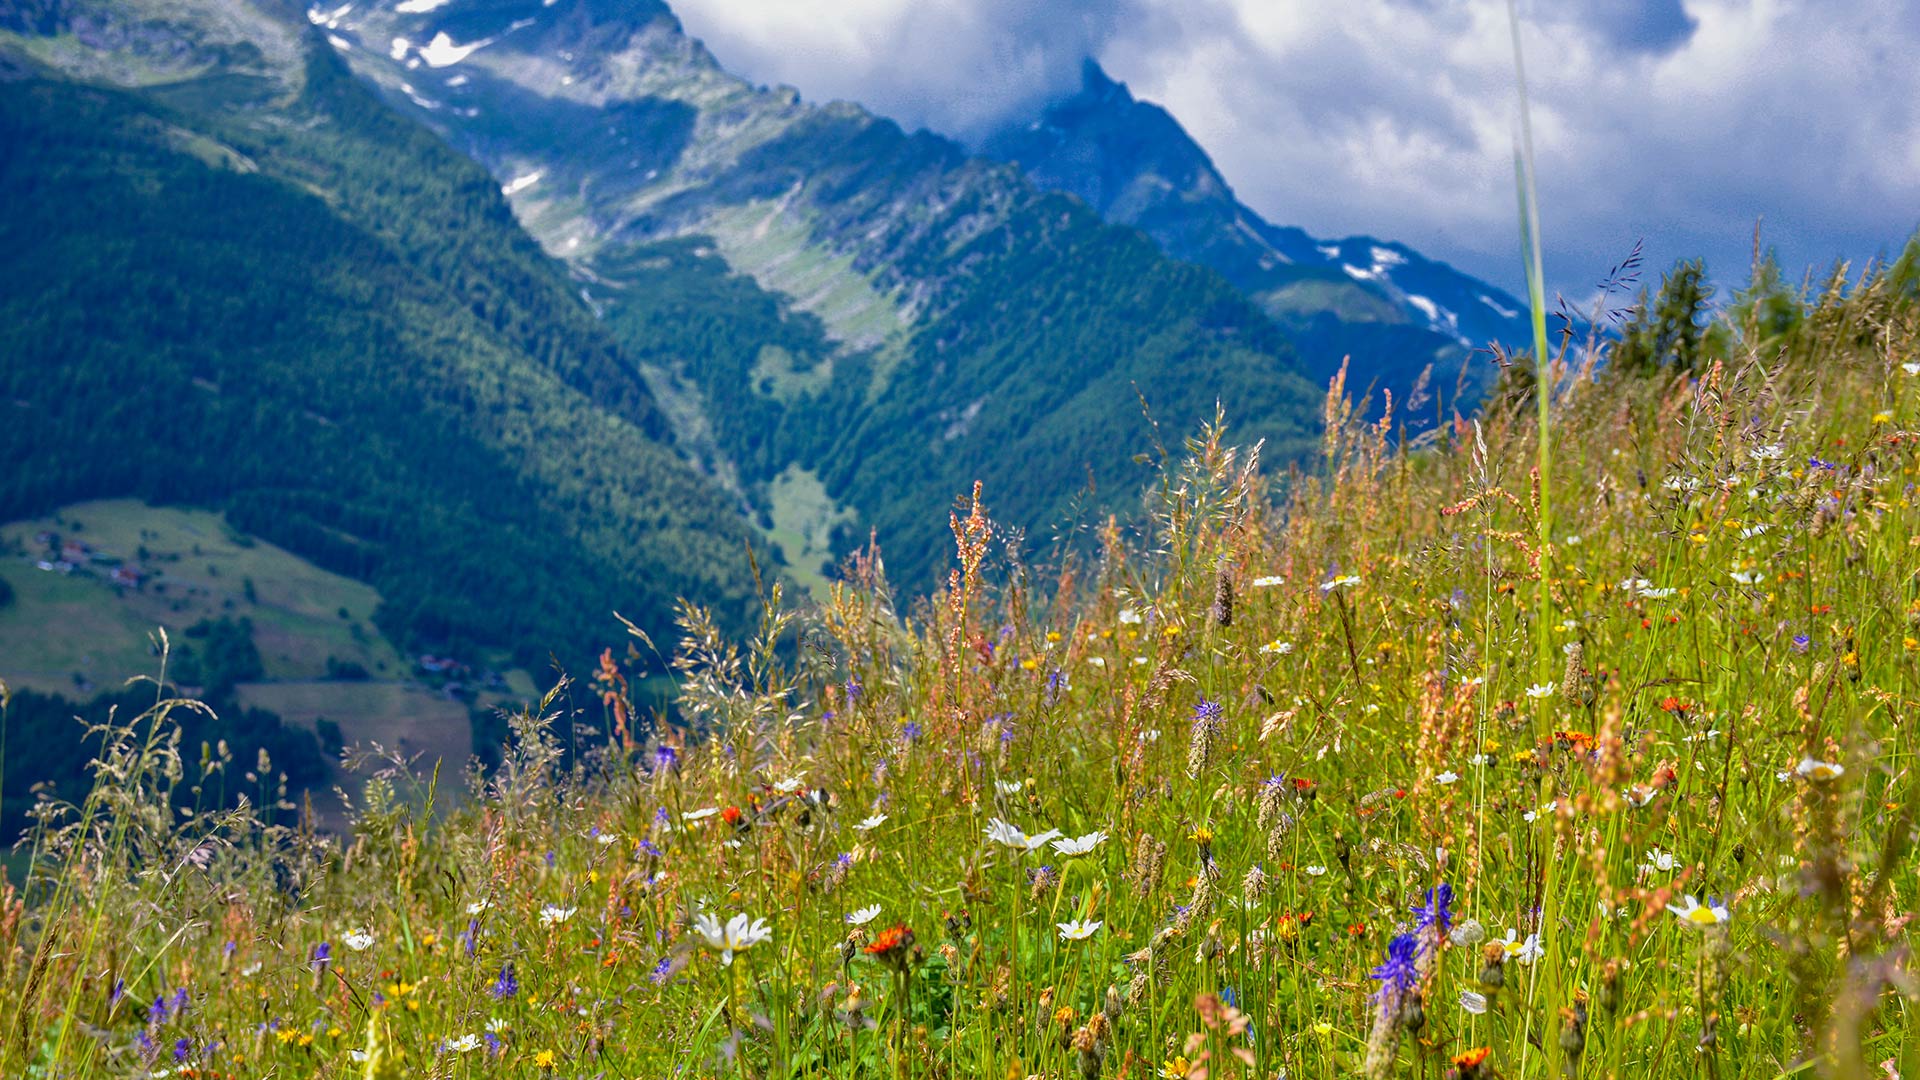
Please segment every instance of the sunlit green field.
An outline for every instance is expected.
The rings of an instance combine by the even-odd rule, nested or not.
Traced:
[[[890,592],[877,559],[856,556],[825,604],[793,611],[774,593],[758,638],[729,644],[690,609],[676,653],[690,735],[650,733],[626,689],[655,655],[649,642],[528,709],[500,770],[482,779],[391,770],[355,793],[350,831],[327,835],[196,806],[204,765],[166,745],[168,703],[125,726],[88,804],[47,818],[0,922],[0,1076],[685,1077],[1634,1077],[1920,1076],[1913,930],[1920,568],[1920,355],[1912,290],[1877,278],[1806,301],[1786,326],[1727,325],[1717,355],[1695,370],[1605,368],[1576,348],[1554,369],[1551,452],[1542,478],[1530,387],[1504,380],[1488,410],[1408,447],[1332,393],[1322,457],[1280,472],[1215,428],[1170,457],[1135,529],[1114,525],[1099,549],[1042,569],[1017,560],[990,525],[992,490],[955,516],[951,586],[921,603]],[[593,725],[592,750],[567,757],[577,721]],[[450,785],[475,792],[446,814]]]

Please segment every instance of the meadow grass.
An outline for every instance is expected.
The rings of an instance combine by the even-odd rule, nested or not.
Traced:
[[[952,515],[957,561],[944,591],[911,605],[895,600],[877,551],[857,554],[823,603],[791,611],[770,588],[758,634],[732,643],[689,606],[674,655],[686,728],[647,728],[626,686],[657,662],[647,639],[517,715],[502,765],[448,810],[452,766],[376,758],[343,832],[320,833],[277,786],[272,765],[177,745],[163,688],[152,711],[113,724],[94,793],[78,808],[48,804],[26,846],[32,867],[0,902],[0,1076],[1109,1077],[1583,1076],[1636,1078],[1920,1075],[1912,965],[1920,537],[1920,340],[1912,293],[1872,273],[1805,302],[1791,335],[1728,327],[1728,353],[1697,372],[1608,370],[1597,355],[1563,352],[1541,372],[1556,442],[1544,486],[1534,400],[1505,397],[1411,445],[1332,385],[1320,461],[1275,474],[1216,423],[1166,459],[1136,531],[1109,525],[1096,550],[1039,576],[973,497]],[[220,783],[253,793],[238,811],[206,797]],[[1555,671],[1539,673],[1535,635],[1548,637]]]

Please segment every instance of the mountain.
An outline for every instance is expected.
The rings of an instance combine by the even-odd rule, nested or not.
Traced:
[[[1468,351],[1492,341],[1517,344],[1532,339],[1524,304],[1505,292],[1401,245],[1365,236],[1319,241],[1298,228],[1273,225],[1242,204],[1207,155],[1169,112],[1154,103],[1139,100],[1092,60],[1084,62],[1080,90],[1048,105],[1038,119],[1006,128],[983,141],[983,153],[1018,165],[1035,184],[1076,196],[1107,220],[1140,228],[1173,257],[1214,268],[1285,327],[1316,375],[1326,375],[1351,354],[1353,383],[1392,386],[1401,402],[1425,365],[1434,364],[1433,377],[1447,386],[1466,362],[1469,391],[1492,379],[1493,366],[1482,358],[1467,362]]]
[[[969,155],[959,144],[923,131],[910,133],[849,103],[807,104],[791,89],[758,87],[732,75],[658,3],[587,0],[411,0],[314,8],[307,14],[344,60],[392,103],[489,168],[531,234],[569,267],[610,333],[639,359],[683,446],[694,447],[708,474],[742,495],[777,536],[806,534],[802,562],[877,530],[893,574],[915,592],[933,583],[950,560],[946,508],[980,478],[995,517],[1035,537],[1092,509],[1130,504],[1150,474],[1134,455],[1153,446],[1154,426],[1177,439],[1226,403],[1241,439],[1265,438],[1281,458],[1312,446],[1320,395],[1274,323],[1215,271],[1170,258],[1135,230],[1107,225],[1081,202],[1039,190],[1015,167]]]
[[[617,632],[609,608],[669,637],[676,596],[712,604],[727,625],[744,626],[753,588],[742,553],[751,535],[737,498],[700,472],[676,446],[671,421],[629,352],[594,315],[565,270],[520,229],[493,179],[357,82],[299,9],[229,0],[0,2],[0,318],[9,329],[0,348],[0,521],[33,516],[85,499],[125,497],[223,510],[233,526],[379,589],[378,627],[406,649],[508,655],[537,671],[554,652],[578,666]]]

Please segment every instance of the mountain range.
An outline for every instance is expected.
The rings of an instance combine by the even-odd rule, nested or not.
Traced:
[[[819,104],[733,76],[654,0],[383,0],[304,8],[276,0],[0,0],[0,179],[13,210],[0,223],[1,308],[21,331],[0,359],[0,389],[21,419],[0,436],[0,459],[23,465],[0,490],[0,518],[17,519],[78,499],[129,495],[221,509],[243,527],[382,590],[381,627],[403,644],[585,653],[604,638],[609,607],[668,637],[673,597],[684,594],[742,625],[753,589],[745,552],[756,546],[803,585],[871,533],[908,592],[932,586],[948,560],[946,507],[982,479],[992,511],[1030,550],[1079,539],[1109,511],[1127,512],[1152,469],[1139,452],[1192,431],[1224,402],[1236,436],[1286,461],[1314,445],[1321,380],[1349,356],[1355,385],[1392,387],[1397,398],[1453,379],[1480,337],[1514,337],[1519,302],[1405,248],[1363,237],[1325,243],[1252,214],[1173,118],[1088,65],[1080,92],[973,149],[842,102]]]
[[[1316,378],[1326,378],[1349,356],[1358,382],[1394,388],[1401,403],[1428,363],[1449,391],[1464,367],[1463,392],[1470,403],[1497,369],[1468,355],[1489,342],[1519,343],[1531,340],[1525,305],[1507,293],[1400,244],[1363,235],[1333,240],[1316,239],[1300,228],[1274,225],[1240,202],[1205,152],[1166,109],[1138,99],[1091,59],[1084,62],[1080,90],[1048,105],[1037,119],[1009,125],[982,141],[981,153],[1017,164],[1035,185],[1076,195],[1108,221],[1140,228],[1173,257],[1214,268],[1282,325]]]

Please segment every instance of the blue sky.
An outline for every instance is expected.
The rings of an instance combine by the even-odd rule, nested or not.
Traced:
[[[761,82],[792,84],[811,100],[852,99],[904,123],[967,138],[1022,116],[1077,82],[1080,57],[1092,55],[1141,97],[1164,104],[1206,148],[1244,201],[1272,221],[1332,237],[1362,232],[1397,240],[1519,291],[1511,159],[1515,111],[1511,38],[1503,0],[673,0],[676,12],[731,70]],[[1920,6],[1899,0],[1812,3],[1789,0],[1522,0],[1550,284],[1578,300],[1641,238],[1654,269],[1697,254],[1723,284],[1743,282],[1755,223],[1793,271],[1893,250],[1920,224],[1920,47]]]

